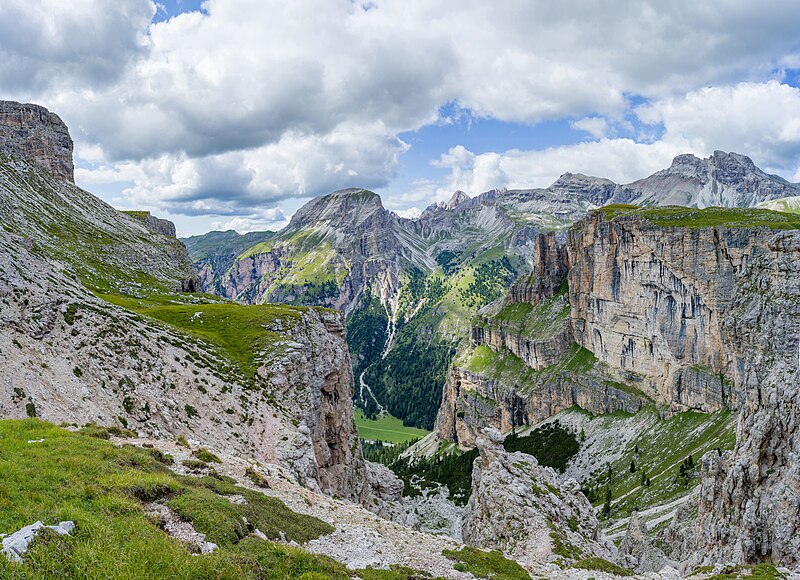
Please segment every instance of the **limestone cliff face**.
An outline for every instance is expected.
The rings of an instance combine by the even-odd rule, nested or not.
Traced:
[[[480,548],[501,550],[523,565],[531,566],[545,562],[570,563],[582,558],[599,557],[611,560],[615,559],[616,551],[611,543],[603,539],[591,505],[580,490],[578,482],[574,478],[561,483],[554,469],[540,466],[534,457],[520,452],[508,453],[501,447],[502,436],[497,430],[489,429],[476,440],[480,455],[475,461],[472,477],[472,492],[463,517],[462,535],[466,544]]]
[[[769,241],[775,232],[765,228],[705,228],[657,227],[637,217],[623,217],[610,222],[598,211],[571,231],[568,245],[571,268],[569,275],[570,313],[575,340],[608,365],[641,375],[652,398],[675,407],[711,411],[723,405],[739,406],[742,382],[734,380],[738,373],[737,362],[743,354],[731,336],[723,331],[723,320],[731,309],[739,284],[754,259],[769,252]]]
[[[457,442],[462,449],[473,449],[476,445],[476,440],[483,429],[489,427],[508,433],[514,426],[534,425],[555,414],[576,405],[597,414],[622,410],[634,414],[648,402],[636,394],[621,388],[600,373],[574,373],[564,370],[556,370],[537,381],[534,387],[521,381],[492,379],[483,374],[471,372],[456,365],[449,372],[435,426],[436,434],[444,440]]]
[[[72,157],[73,143],[66,126],[59,116],[38,105],[17,103],[12,101],[0,101],[0,155],[26,160],[47,171],[58,179],[74,182],[74,169]]]
[[[697,532],[699,551],[695,556],[696,560],[752,563],[766,559],[777,563],[794,566],[800,563],[800,519],[797,514],[800,503],[800,386],[800,262],[800,231],[770,233],[765,245],[748,260],[722,325],[725,342],[734,353],[734,376],[742,391],[735,450],[721,454],[709,453],[702,459],[703,481],[701,486]]]
[[[554,335],[538,339],[520,335],[507,325],[502,323],[490,323],[488,319],[478,318],[478,323],[471,325],[471,339],[474,345],[486,344],[498,351],[506,350],[512,353],[522,360],[526,366],[536,370],[544,368],[557,362],[573,342],[571,331],[568,324],[562,324]],[[559,309],[563,309],[562,305]]]
[[[800,425],[797,410],[800,406],[800,233],[759,227],[664,227],[631,214],[610,220],[597,211],[570,231],[567,250],[571,337],[598,359],[590,372],[574,374],[568,384],[585,396],[593,391],[574,379],[603,369],[616,371],[627,385],[636,385],[656,402],[677,409],[715,410],[723,406],[739,409],[735,450],[705,455],[702,462],[703,473],[696,524],[685,528],[680,542],[672,541],[673,557],[695,564],[722,562],[754,563],[765,560],[796,566],[800,552],[800,463]],[[438,426],[441,437],[475,444],[481,423],[506,428],[528,412],[527,403],[546,413],[555,412],[568,397],[535,399],[538,392],[493,383],[489,370],[477,375],[454,369],[444,395]],[[514,348],[506,341],[489,340],[497,350]],[[578,403],[591,410],[592,400]]]
[[[161,235],[172,238],[176,238],[176,229],[174,223],[168,220],[159,218],[153,215],[148,211],[129,211],[124,213],[142,222],[152,231]]]

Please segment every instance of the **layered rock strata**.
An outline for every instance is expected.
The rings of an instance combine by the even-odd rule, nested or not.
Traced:
[[[742,391],[735,449],[721,454],[710,453],[703,457],[697,533],[698,552],[695,556],[706,563],[723,562],[755,563],[765,560],[795,567],[800,563],[800,398],[800,231],[769,233],[765,246],[751,256],[742,272],[742,277],[722,326],[723,334],[731,352],[735,381]]]
[[[60,180],[74,182],[73,145],[68,129],[59,116],[38,105],[32,104],[23,104],[11,101],[0,101],[0,155],[26,160],[43,169]]]

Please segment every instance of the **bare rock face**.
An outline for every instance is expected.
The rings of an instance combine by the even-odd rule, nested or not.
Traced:
[[[570,232],[569,249],[571,268],[569,275],[571,316],[575,340],[609,366],[642,375],[646,380],[645,389],[654,399],[680,409],[715,410],[724,405],[738,407],[740,392],[734,386],[736,370],[735,358],[740,354],[722,330],[723,319],[731,307],[741,275],[754,255],[768,251],[768,240],[775,233],[767,229],[752,229],[656,227],[638,218],[625,218],[608,221],[598,211]]]
[[[704,208],[710,206],[735,207],[752,207],[761,202],[800,194],[800,187],[780,177],[766,173],[757,167],[749,157],[732,152],[715,151],[710,157],[702,159],[690,154],[683,154],[675,157],[670,167],[645,178],[616,188],[611,202],[635,203],[641,205],[679,205]]]
[[[638,573],[657,572],[667,565],[675,564],[667,560],[662,550],[656,546],[649,534],[645,520],[640,517],[638,512],[632,512],[625,535],[619,547],[620,556],[627,557],[626,561],[630,560],[631,567]]]
[[[0,101],[0,155],[26,160],[47,171],[58,179],[74,182],[73,143],[66,126],[59,116],[38,105],[17,103],[12,101]]]
[[[616,557],[614,546],[603,539],[591,505],[580,490],[577,482],[571,479],[561,483],[553,468],[539,466],[536,458],[520,452],[508,453],[501,447],[502,436],[497,430],[487,429],[477,440],[480,457],[475,460],[472,478],[472,494],[465,510],[462,528],[463,540],[469,545],[481,548],[500,550],[523,565],[546,562],[570,563],[582,558],[595,556],[612,560]]]
[[[176,238],[176,229],[174,223],[168,220],[159,218],[153,215],[148,211],[125,211],[126,214],[144,223],[151,231],[167,237]]]
[[[534,425],[561,411],[577,405],[596,414],[622,410],[633,414],[648,402],[642,398],[609,384],[605,376],[588,373],[579,374],[567,372],[555,373],[545,378],[532,389],[526,384],[517,384],[513,381],[493,379],[456,366],[450,369],[442,394],[442,402],[436,417],[435,430],[441,440],[457,442],[461,449],[473,449],[482,430],[488,426],[508,433],[514,426]]]
[[[800,563],[800,519],[797,514],[800,503],[800,326],[800,231],[771,233],[765,251],[752,256],[746,268],[724,325],[725,334],[737,353],[735,369],[737,381],[744,389],[737,428],[735,449],[721,454],[712,452],[703,457],[698,523],[698,556],[707,563],[731,561],[751,564],[768,558],[775,563],[796,566]]]

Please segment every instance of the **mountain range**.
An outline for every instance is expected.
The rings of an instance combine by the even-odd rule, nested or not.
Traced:
[[[333,307],[347,314],[350,344],[357,374],[370,387],[359,389],[360,404],[371,414],[383,408],[413,425],[432,428],[446,371],[455,350],[470,334],[470,321],[479,309],[500,298],[514,279],[531,270],[535,249],[533,241],[539,233],[554,232],[563,237],[570,226],[597,206],[625,203],[649,206],[680,205],[691,207],[749,207],[765,203],[782,203],[800,194],[800,186],[762,171],[745,155],[716,151],[705,160],[690,154],[678,155],[669,168],[623,186],[602,178],[567,172],[545,189],[491,190],[473,197],[457,190],[448,201],[432,204],[416,219],[401,218],[384,208],[378,195],[362,189],[343,190],[313,199],[300,209],[280,232],[252,232],[241,237],[234,232],[215,232],[183,239],[198,270],[203,290],[249,304],[276,302]],[[432,347],[421,351],[414,347],[420,340]]]
[[[567,173],[546,189],[493,190],[471,198],[461,191],[412,220],[387,212],[379,196],[362,188],[339,191],[311,200],[280,232],[217,232],[178,241],[173,224],[146,211],[120,212],[73,183],[72,141],[62,119],[40,106],[0,101],[0,517],[1,577],[474,578],[784,578],[800,571],[798,381],[800,313],[800,222],[797,185],[763,172],[741,154],[715,152],[708,160],[681,154],[669,168],[630,184]],[[417,442],[363,441],[355,409],[364,428],[405,435],[390,415],[433,431]]]

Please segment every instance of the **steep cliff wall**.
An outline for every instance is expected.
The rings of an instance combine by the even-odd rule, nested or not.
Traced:
[[[575,340],[610,366],[637,373],[646,378],[647,392],[656,400],[676,407],[710,411],[724,405],[738,407],[742,384],[733,380],[737,372],[735,360],[743,354],[734,342],[723,333],[722,321],[731,308],[738,285],[754,256],[768,252],[768,242],[775,232],[766,228],[718,227],[662,227],[637,216],[621,216],[610,222],[600,210],[571,230],[568,246],[572,267],[569,274],[570,312]]]
[[[613,378],[602,368],[595,369],[592,362],[577,362],[586,355],[572,348],[560,362],[539,372],[533,371],[509,353],[495,353],[484,346],[469,354],[470,360],[456,361],[450,371],[443,392],[435,428],[439,437],[444,440],[457,442],[462,449],[475,448],[477,436],[487,426],[507,433],[514,427],[536,424],[561,411],[576,406],[597,414],[618,411],[635,412],[650,402],[634,389]],[[489,365],[475,367],[475,357],[492,359]]]
[[[699,552],[694,554],[695,560],[753,563],[765,560],[792,566],[800,564],[800,428],[800,386],[800,253],[800,231],[770,233],[765,245],[750,257],[722,325],[725,342],[734,354],[734,376],[742,391],[734,450],[720,455],[711,452],[702,459],[703,481],[701,488],[697,532]]]
[[[48,172],[59,180],[74,182],[74,169],[72,156],[73,143],[66,126],[59,116],[38,105],[17,103],[12,101],[0,101],[0,155],[28,161]]]

